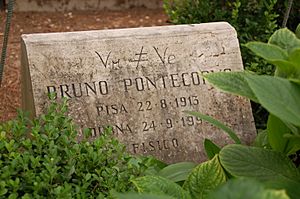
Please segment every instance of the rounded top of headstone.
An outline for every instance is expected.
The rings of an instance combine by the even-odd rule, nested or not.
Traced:
[[[237,34],[235,30],[228,22],[213,22],[211,23],[192,24],[182,25],[156,26],[152,27],[134,28],[115,29],[103,30],[80,31],[72,32],[45,33],[29,34],[24,34],[21,36],[22,40],[26,43],[45,43],[52,42],[69,41],[92,40],[96,40],[109,38],[132,37],[144,37],[144,36],[148,37],[151,35],[163,35],[167,34],[181,35],[188,34],[192,32],[199,32],[203,33],[207,32],[228,31],[232,31],[233,34]]]

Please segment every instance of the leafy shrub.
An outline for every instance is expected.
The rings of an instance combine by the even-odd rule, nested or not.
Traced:
[[[184,24],[201,23],[217,21],[226,21],[233,25],[237,31],[239,40],[242,45],[250,41],[257,41],[266,42],[271,35],[282,23],[288,2],[287,0],[238,0],[222,1],[212,0],[214,1],[206,0],[164,0],[164,5],[165,11],[169,17],[171,22],[175,24]],[[246,68],[258,73],[259,74],[272,74],[273,69],[272,65],[266,63],[264,60],[257,57],[246,48],[242,46],[242,55],[244,62]],[[300,20],[299,10],[300,12],[300,1],[294,1],[291,12],[289,16],[288,27],[294,31]]]
[[[288,0],[232,0],[228,1],[208,0],[164,0],[164,8],[172,23],[177,24],[183,24],[200,23],[216,21],[226,21],[233,25],[237,31],[239,40],[241,44],[244,44],[250,41],[257,41],[266,42],[272,33],[282,24],[288,4]],[[248,49],[242,45],[241,50],[245,68],[259,74],[263,74],[272,75],[274,71],[273,65],[258,57]],[[265,129],[268,116],[268,112],[259,105],[255,103],[252,103],[253,113],[257,129]],[[294,31],[300,20],[300,1],[293,1],[293,4],[287,26]]]
[[[160,198],[187,199],[217,199],[221,198],[236,199],[297,199],[300,193],[298,188],[300,185],[300,171],[294,165],[291,160],[281,153],[261,148],[244,146],[233,144],[225,147],[220,151],[219,155],[215,155],[211,160],[200,164],[192,170],[185,180],[183,186],[178,185],[175,181],[159,176],[146,176],[133,179],[132,181],[139,193],[135,195],[119,194],[114,194],[117,198],[122,199],[136,198],[141,197],[147,194],[147,198],[154,199],[159,196]]]
[[[155,165],[151,158],[136,158],[129,155],[125,152],[125,147],[113,138],[109,130],[95,140],[90,142],[86,139],[79,143],[76,138],[78,133],[71,121],[65,114],[67,108],[65,100],[63,104],[52,103],[49,108],[47,113],[32,121],[20,113],[17,119],[0,125],[0,198],[99,198],[110,197],[110,191],[113,189],[119,192],[129,191],[132,187],[130,180],[145,173],[147,169]]]
[[[185,175],[183,186],[176,184],[180,178],[174,178],[170,175],[140,177],[131,181],[137,188],[139,194],[146,193],[149,199],[159,195],[162,198],[213,199],[221,198],[240,199],[298,199],[300,194],[300,171],[288,156],[300,150],[300,41],[295,34],[287,29],[282,29],[275,32],[270,38],[268,43],[256,42],[251,42],[246,45],[252,51],[277,67],[274,76],[259,75],[247,72],[215,73],[205,75],[205,79],[217,87],[228,92],[246,97],[260,104],[270,112],[266,136],[271,149],[267,149],[262,143],[260,147],[244,146],[240,144],[232,144],[221,148],[207,139],[204,144],[210,160],[203,163],[193,168],[189,175]],[[233,131],[218,121],[199,113],[188,112],[193,115],[210,122],[224,130],[236,143],[240,143],[239,139]],[[185,166],[177,167],[171,165],[164,168],[163,174],[175,173],[182,173],[191,167],[185,163]],[[122,194],[115,194],[119,199],[127,199],[130,195]]]
[[[225,91],[246,97],[260,104],[270,112],[267,125],[267,134],[269,143],[272,149],[282,152],[288,155],[293,154],[299,150],[300,150],[300,109],[299,105],[300,97],[300,39],[297,38],[296,35],[287,29],[282,29],[275,32],[270,38],[268,43],[256,42],[249,42],[246,46],[254,52],[276,66],[275,77],[267,76],[261,76],[244,72],[236,72],[227,74],[219,73],[206,76],[206,79],[211,83]]]
[[[240,43],[244,43],[255,40],[265,42],[278,26],[277,19],[278,15],[273,7],[276,5],[277,0],[270,0],[266,1],[258,0],[240,0],[222,1],[212,0],[214,1],[206,0],[164,0],[164,8],[172,23],[177,24],[182,24],[201,23],[217,21],[226,21],[233,25],[237,31]],[[242,55],[245,65],[245,67],[261,74],[272,74],[272,66],[265,63],[262,68],[259,64],[264,61],[256,57],[245,48],[242,48]]]
[[[230,8],[221,1],[198,0],[194,1],[188,0],[164,0],[164,7],[166,12],[170,18],[171,22],[177,24],[185,24],[200,23],[212,21],[219,21],[225,18],[230,17],[230,12],[226,11]],[[221,8],[223,9],[216,9]]]

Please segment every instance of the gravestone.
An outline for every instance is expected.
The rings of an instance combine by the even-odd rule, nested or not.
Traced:
[[[58,100],[64,97],[69,98],[69,114],[73,120],[81,128],[91,128],[94,136],[99,136],[106,126],[112,126],[114,135],[126,145],[128,151],[133,154],[152,155],[166,162],[193,161],[199,162],[204,160],[206,156],[202,146],[205,138],[210,139],[222,146],[231,141],[224,132],[208,123],[182,112],[186,110],[196,111],[209,115],[221,121],[236,131],[245,144],[252,141],[255,135],[255,129],[249,101],[243,98],[224,93],[214,88],[202,78],[202,74],[224,71],[238,71],[243,69],[238,40],[235,30],[227,23],[223,22],[205,24],[139,28],[129,29],[40,34],[30,34],[22,36],[22,79],[23,108],[37,115],[43,113],[48,102],[48,93],[55,92]]]

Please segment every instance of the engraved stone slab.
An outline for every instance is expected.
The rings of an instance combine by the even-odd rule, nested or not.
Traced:
[[[56,92],[58,100],[64,97],[69,98],[69,114],[81,128],[91,128],[94,136],[98,136],[107,125],[112,126],[114,134],[122,142],[126,144],[128,151],[134,154],[153,155],[166,162],[192,161],[200,162],[206,158],[202,145],[205,138],[211,139],[222,146],[231,141],[227,135],[217,128],[204,121],[188,115],[182,111],[188,110],[197,111],[212,116],[226,124],[237,132],[244,142],[249,143],[255,137],[255,129],[249,101],[243,98],[234,96],[221,92],[210,85],[202,78],[201,74],[223,71],[237,71],[243,69],[236,32],[227,22],[203,24],[129,29],[93,31],[22,35],[23,108],[30,111],[34,114],[42,114],[48,101],[48,92]]]

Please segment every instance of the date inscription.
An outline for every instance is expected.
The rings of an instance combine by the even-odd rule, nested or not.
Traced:
[[[96,67],[100,70],[107,70],[117,73],[123,73],[128,75],[121,75],[114,79],[107,77],[85,82],[75,83],[66,83],[58,85],[48,85],[46,88],[47,93],[55,93],[56,98],[67,98],[70,100],[92,101],[93,103],[88,110],[93,112],[90,114],[94,120],[93,125],[89,127],[92,132],[92,137],[98,137],[109,126],[117,137],[129,138],[126,143],[128,150],[135,154],[145,153],[150,154],[153,152],[181,150],[180,140],[178,137],[179,130],[183,131],[200,133],[199,130],[203,124],[202,120],[196,117],[187,115],[182,112],[185,110],[198,110],[202,105],[199,90],[211,88],[205,81],[201,75],[204,74],[222,71],[231,71],[230,68],[203,70],[196,70],[200,66],[190,66],[194,70],[179,69],[173,70],[178,60],[178,56],[168,47],[161,47],[153,46],[149,47],[141,46],[140,48],[134,47],[137,51],[131,54],[132,57],[119,56],[112,50],[106,52],[94,51],[95,59],[97,63]],[[141,135],[145,139],[135,139],[140,141],[135,143],[132,138],[140,138]],[[128,74],[127,70],[140,71],[134,72],[132,76]],[[151,73],[142,71],[146,71],[150,68],[155,72]],[[197,59],[203,57],[203,52]],[[123,100],[117,99],[119,95]]]

